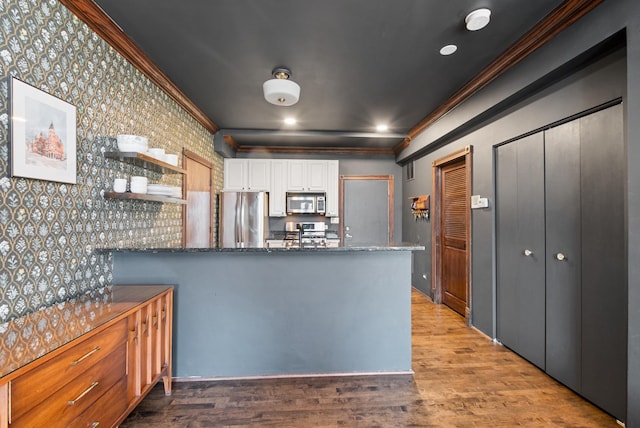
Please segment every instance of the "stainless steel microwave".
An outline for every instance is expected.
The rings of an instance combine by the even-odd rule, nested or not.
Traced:
[[[286,208],[287,214],[308,214],[325,215],[326,211],[326,198],[325,193],[294,193],[288,192],[286,195]]]

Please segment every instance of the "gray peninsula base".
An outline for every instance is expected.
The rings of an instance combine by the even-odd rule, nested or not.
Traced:
[[[411,250],[401,251],[248,251],[113,251],[115,284],[174,284],[174,326],[173,373],[176,378],[201,378],[206,379],[289,375],[395,373],[411,373]]]

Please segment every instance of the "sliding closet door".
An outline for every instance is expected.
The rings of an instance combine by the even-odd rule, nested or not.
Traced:
[[[547,373],[576,391],[580,391],[581,385],[581,247],[581,213],[580,124],[578,119],[545,131],[546,243],[546,369]]]
[[[545,280],[544,167],[544,156],[543,133],[538,133],[499,147],[496,154],[497,175],[496,180],[497,192],[496,196],[498,271],[497,298],[497,338],[506,346],[512,349],[537,366],[544,369],[545,365]]]
[[[627,275],[625,227],[625,156],[623,130],[623,105],[618,105],[582,118],[580,127],[582,175],[582,242],[583,250],[582,293],[582,395],[621,419],[625,419],[626,407],[627,328]]]

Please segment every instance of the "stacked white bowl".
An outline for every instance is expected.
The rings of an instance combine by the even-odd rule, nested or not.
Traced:
[[[166,162],[174,166],[178,166],[178,155],[176,154],[165,154],[165,162]]]
[[[146,194],[147,192],[148,181],[147,177],[141,176],[132,176],[130,180],[130,189],[132,193]]]
[[[165,150],[161,148],[149,148],[147,154],[152,157],[159,160],[164,161],[165,161]]]
[[[128,134],[117,134],[117,140],[118,150],[122,152],[139,152],[143,153],[147,151],[148,147],[148,140],[146,137]]]
[[[127,183],[127,179],[125,178],[116,178],[115,180],[114,178],[113,188],[114,192],[119,193],[123,193],[126,191]]]

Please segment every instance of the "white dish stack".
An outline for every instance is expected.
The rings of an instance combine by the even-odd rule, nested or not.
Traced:
[[[147,152],[148,155],[152,157],[161,161],[165,161],[165,150],[161,148],[149,148]]]
[[[146,194],[148,190],[148,181],[147,177],[141,176],[132,176],[130,182],[130,191],[133,193]]]
[[[176,154],[165,154],[165,162],[166,162],[174,166],[178,166],[178,155]]]
[[[148,140],[146,137],[128,134],[117,134],[117,142],[118,150],[122,152],[136,152],[143,153],[147,151],[148,147]]]
[[[157,184],[149,184],[147,189],[147,193],[151,195],[156,195],[167,196],[177,198],[182,198],[182,188],[178,186],[172,186]]]

